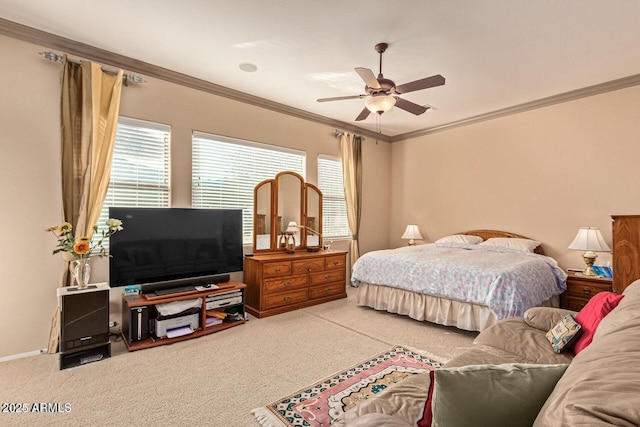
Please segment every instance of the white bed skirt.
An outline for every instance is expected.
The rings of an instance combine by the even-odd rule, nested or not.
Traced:
[[[409,316],[415,320],[426,321],[470,331],[482,331],[496,322],[495,316],[487,306],[416,293],[401,289],[361,282],[358,286],[357,305]],[[544,302],[541,306],[559,307],[559,297],[555,296],[551,299]]]

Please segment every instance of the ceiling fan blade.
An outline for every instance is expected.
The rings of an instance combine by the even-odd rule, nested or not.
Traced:
[[[321,102],[336,101],[340,100],[357,99],[361,99],[367,96],[368,95],[353,95],[351,96],[334,97],[317,99],[317,102]]]
[[[425,112],[429,108],[414,103],[403,99],[396,96],[396,102],[395,106],[399,108],[414,114],[419,115]]]
[[[361,121],[365,119],[369,116],[370,112],[366,107],[361,111],[361,113],[356,117],[355,121]]]
[[[395,93],[400,94],[406,93],[419,90],[426,89],[432,87],[443,85],[445,84],[445,78],[440,75],[435,75],[430,77],[425,78],[411,82],[396,86],[395,89]]]
[[[381,89],[381,87],[373,72],[369,69],[359,67],[354,69],[359,75],[368,87],[374,89]]]

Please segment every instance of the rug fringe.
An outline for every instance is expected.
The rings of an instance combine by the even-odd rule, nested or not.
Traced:
[[[437,362],[444,363],[448,362],[449,358],[438,356],[430,352],[420,349],[409,346],[403,345],[399,345],[396,347],[402,347],[413,352],[421,355],[431,359]]]
[[[273,413],[266,408],[262,407],[263,408],[256,408],[251,411],[254,415],[259,424],[264,427],[283,427],[287,425],[277,418]]]

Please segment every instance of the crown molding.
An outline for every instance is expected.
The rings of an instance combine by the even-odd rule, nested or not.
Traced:
[[[155,65],[72,40],[0,18],[0,34],[40,46],[61,51],[65,53],[126,70],[216,95],[276,112],[290,116],[322,124],[345,131],[371,138],[378,141],[390,142],[390,136],[375,132],[340,121],[332,119],[232,89]]]
[[[394,142],[411,139],[418,137],[448,130],[455,128],[519,113],[548,106],[608,92],[630,87],[640,85],[640,74],[634,75],[587,87],[540,99],[487,113],[475,116],[439,126],[429,128],[392,137],[390,142]]]
[[[307,120],[381,141],[390,143],[407,140],[468,125],[582,98],[634,86],[640,85],[640,74],[634,75],[540,99],[510,107],[478,115],[442,125],[394,136],[385,135],[344,122],[332,119],[239,91],[135,59],[39,30],[1,18],[0,19],[0,34],[37,45],[61,51],[107,65],[125,69],[137,73],[248,104],[290,116]]]

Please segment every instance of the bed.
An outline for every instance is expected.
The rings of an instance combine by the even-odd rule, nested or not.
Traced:
[[[431,244],[419,245],[387,250],[369,252],[358,259],[352,269],[352,284],[358,288],[356,301],[358,305],[408,316],[417,320],[430,322],[472,331],[481,331],[504,318],[523,315],[524,311],[533,306],[559,306],[559,296],[566,288],[566,275],[554,259],[545,256],[540,243],[517,234],[498,230],[474,230],[445,237]]]

